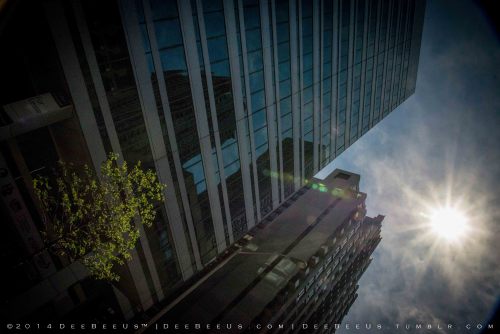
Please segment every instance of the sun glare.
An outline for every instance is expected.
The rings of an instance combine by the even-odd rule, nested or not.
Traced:
[[[430,219],[430,224],[432,229],[434,233],[443,238],[449,241],[455,241],[459,239],[464,235],[468,228],[467,219],[464,213],[457,209],[452,207],[446,207],[437,209],[431,214]]]

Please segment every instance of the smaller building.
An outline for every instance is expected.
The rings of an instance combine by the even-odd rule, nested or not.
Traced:
[[[279,207],[236,245],[240,248],[228,260],[215,269],[209,277],[201,280],[185,297],[169,305],[166,313],[153,319],[149,329],[172,328],[175,324],[193,326],[198,324],[208,332],[240,327],[249,332],[259,331],[270,332],[295,332],[304,329],[304,325],[313,331],[315,323],[328,332],[335,332],[334,324],[340,323],[357,296],[357,283],[371,261],[370,256],[380,241],[381,223],[384,217],[379,215],[375,218],[367,217],[365,206],[366,194],[359,191],[360,175],[336,169],[326,180],[312,179],[299,191]]]

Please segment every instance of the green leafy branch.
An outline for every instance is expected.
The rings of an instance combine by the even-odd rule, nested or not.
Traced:
[[[118,163],[116,154],[110,154],[108,158],[101,166],[101,179],[97,177],[92,169],[86,165],[78,170],[72,165],[61,162],[54,178],[39,177],[34,179],[35,194],[39,199],[45,226],[44,236],[50,250],[61,256],[67,256],[71,260],[80,259],[94,278],[118,282],[119,277],[113,269],[115,265],[122,265],[131,258],[131,252],[135,246],[140,234],[136,221],[150,227],[156,216],[155,204],[164,200],[163,190],[166,186],[160,183],[152,170],[143,171],[140,161],[130,170],[126,162]]]

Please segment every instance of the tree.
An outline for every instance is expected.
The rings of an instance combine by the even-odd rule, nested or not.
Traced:
[[[108,158],[101,166],[101,178],[97,177],[93,169],[86,165],[78,170],[72,165],[60,162],[53,178],[39,177],[34,179],[35,195],[39,198],[44,226],[43,236],[50,250],[58,255],[67,256],[73,261],[80,259],[94,278],[117,282],[120,278],[114,269],[115,265],[122,265],[131,258],[131,251],[135,246],[140,234],[138,223],[150,227],[156,216],[155,204],[164,199],[163,192],[165,186],[158,181],[154,172],[150,170],[144,171],[139,161],[133,168],[129,169],[126,162],[118,163],[116,154],[110,154]]]

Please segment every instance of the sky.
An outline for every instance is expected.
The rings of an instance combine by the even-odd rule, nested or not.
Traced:
[[[324,176],[336,168],[346,169],[361,175],[360,190],[367,193],[367,207],[369,216],[386,215],[382,227],[382,240],[373,255],[373,261],[359,282],[358,297],[344,319],[339,333],[366,332],[353,328],[357,322],[363,328],[367,323],[383,325],[383,333],[409,332],[396,328],[396,324],[432,324],[435,333],[478,333],[476,326],[486,324],[500,297],[500,209],[498,205],[500,201],[500,114],[499,79],[500,59],[499,36],[495,31],[494,25],[475,2],[427,0],[416,93],[407,100],[318,174]],[[450,206],[462,212],[467,221],[467,234],[449,243],[429,227],[429,217],[436,208]],[[453,326],[452,330],[437,330],[436,324]],[[467,323],[472,326],[471,331],[466,328]]]

